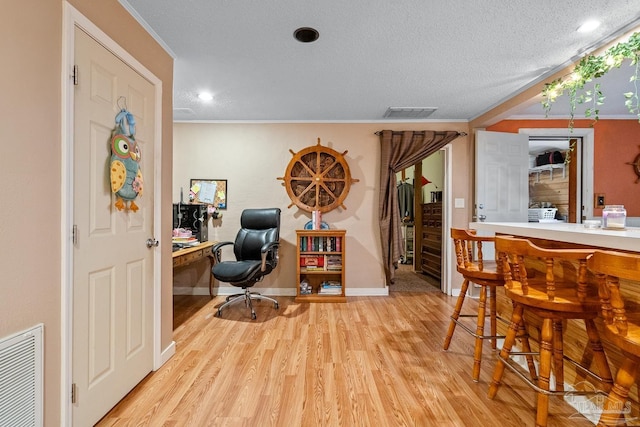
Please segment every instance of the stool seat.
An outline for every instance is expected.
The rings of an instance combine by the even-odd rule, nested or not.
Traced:
[[[482,266],[480,266],[476,263],[469,263],[465,266],[457,266],[457,271],[465,277],[479,281],[486,280],[488,285],[494,285],[502,286],[504,282],[502,273],[497,270],[498,265],[496,261],[484,261]],[[474,283],[479,284],[479,283],[474,281]]]
[[[526,294],[523,291],[520,283],[514,283],[511,288],[506,288],[505,291],[506,296],[515,302],[528,305],[531,310],[556,311],[560,317],[564,313],[570,313],[572,317],[577,314],[583,314],[589,318],[597,318],[601,303],[595,288],[590,291],[591,295],[587,295],[584,299],[580,300],[576,299],[576,292],[575,283],[556,282],[555,297],[551,302],[548,298],[546,282],[533,282],[529,278],[529,288]]]
[[[582,320],[589,340],[581,360],[589,367],[573,362],[581,367],[581,371],[600,381],[606,390],[610,389],[612,381],[609,365],[594,320],[599,314],[601,304],[597,286],[587,283],[587,258],[592,254],[593,250],[548,249],[539,247],[526,239],[498,236],[495,240],[496,250],[504,273],[505,295],[514,302],[511,323],[497,361],[488,393],[489,398],[494,398],[498,392],[505,367],[509,368],[537,392],[536,426],[547,426],[549,397],[556,394],[573,394],[564,390],[564,367],[563,322],[569,319]],[[530,354],[530,344],[523,339],[524,352],[512,352],[525,312],[533,313],[542,319],[538,356],[539,366],[537,374],[531,373],[531,364],[529,364],[530,379],[523,374],[511,357],[523,353]],[[588,350],[591,351],[597,372],[591,370]],[[552,370],[555,375],[555,391],[550,388]]]
[[[632,355],[636,355],[640,358],[640,324],[636,323],[633,323],[627,318],[627,332],[624,336],[619,333],[615,325],[605,325],[603,329],[603,335],[607,341],[624,352],[630,353]],[[635,322],[638,322],[638,319],[634,319]]]

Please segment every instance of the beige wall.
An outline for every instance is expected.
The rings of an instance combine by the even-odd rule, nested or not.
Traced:
[[[0,69],[0,121],[3,131],[0,198],[0,242],[3,248],[0,266],[2,277],[0,288],[0,339],[42,322],[45,328],[44,363],[45,400],[44,407],[45,426],[60,425],[61,407],[61,288],[62,241],[61,230],[61,124],[62,116],[61,77],[63,1],[40,1],[30,6],[19,0],[5,0],[0,18],[0,50],[3,55],[3,65]],[[119,43],[164,82],[163,99],[163,138],[164,152],[162,163],[167,178],[163,183],[163,208],[170,211],[171,196],[172,106],[172,60],[142,29],[115,0],[73,0],[72,4]],[[163,306],[163,348],[172,341],[170,248],[166,247],[162,256],[167,267],[163,269],[163,292],[168,295]],[[163,219],[163,229],[171,228],[170,215]]]
[[[61,289],[61,267],[63,263],[61,227],[61,122],[63,115],[61,88],[62,29],[63,1],[38,2],[38,7],[25,7],[23,0],[4,1],[0,22],[4,37],[0,38],[5,66],[0,69],[2,127],[4,132],[0,196],[3,208],[0,212],[0,241],[5,249],[1,259],[2,283],[0,290],[0,339],[42,322],[45,326],[45,419],[48,426],[59,426],[61,414]],[[345,202],[347,210],[326,214],[326,221],[348,229],[351,236],[348,280],[355,286],[382,286],[376,218],[378,141],[373,132],[384,128],[453,130],[468,131],[467,123],[378,124],[238,125],[211,125],[214,142],[194,131],[194,143],[203,145],[216,144],[216,152],[209,161],[198,155],[188,163],[188,172],[180,172],[172,189],[172,160],[173,148],[172,95],[173,61],[144,31],[115,0],[70,0],[71,4],[124,48],[163,82],[162,169],[161,209],[168,214],[181,186],[186,186],[190,177],[229,178],[229,205],[237,209],[258,201],[283,207],[286,227],[292,230],[305,222],[295,208],[287,209],[286,193],[275,178],[282,175],[291,155],[289,149],[297,150],[315,143],[317,137],[340,152],[346,150],[354,177],[360,179]],[[170,247],[162,245],[162,349],[172,341],[172,275]],[[471,161],[467,137],[454,141],[454,197],[469,197],[470,189],[466,168]],[[236,148],[240,142],[252,150],[260,150],[261,161],[255,160],[254,167],[244,169],[233,161],[246,158]],[[455,210],[453,225],[464,226],[469,219],[468,211]],[[218,232],[235,229],[234,215],[230,210],[225,213],[225,225]],[[162,216],[161,228],[168,234],[171,228],[171,214]],[[290,256],[292,248],[285,248],[285,255]]]
[[[258,286],[268,288],[287,288],[295,293],[295,230],[303,227],[311,215],[295,207],[288,208],[291,202],[280,180],[292,156],[289,150],[296,152],[316,143],[319,137],[322,144],[342,153],[348,151],[346,156],[352,176],[360,181],[353,184],[345,203],[346,209],[339,208],[323,215],[323,219],[333,228],[346,229],[348,246],[346,270],[347,295],[379,293],[385,286],[380,250],[378,220],[379,163],[380,159],[379,138],[373,133],[383,129],[406,130],[419,130],[423,129],[468,131],[466,123],[352,124],[203,124],[175,123],[174,128],[174,155],[173,200],[178,203],[182,186],[186,199],[190,178],[228,179],[228,209],[223,212],[223,220],[214,227],[210,221],[209,239],[218,241],[233,240],[238,229],[240,212],[246,207],[280,207],[283,211],[281,236],[284,243],[280,252],[281,262],[278,270]],[[461,137],[453,141],[454,170],[453,197],[470,198],[470,188],[466,168],[469,153],[467,137]],[[455,226],[466,226],[470,217],[466,209],[455,213]],[[206,274],[198,278],[202,286],[209,284]]]
[[[57,425],[59,411],[60,342],[60,156],[60,128],[61,3],[57,2],[42,2],[36,7],[25,7],[24,1],[3,2],[3,11],[0,18],[2,63],[0,67],[2,142],[0,201],[0,240],[3,249],[0,264],[2,275],[0,290],[0,338],[42,323],[45,325],[45,392],[50,397],[45,403],[45,414],[49,425]]]

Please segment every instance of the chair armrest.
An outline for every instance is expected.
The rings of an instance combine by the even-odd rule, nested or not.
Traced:
[[[214,260],[214,263],[218,263],[221,262],[221,253],[220,249],[225,246],[234,244],[235,243],[230,241],[226,241],[224,242],[220,242],[213,245],[211,249]]]
[[[261,251],[261,271],[265,272],[266,268],[266,264],[268,255],[272,252],[274,252],[275,265],[276,263],[277,265],[278,255],[279,242],[269,242],[262,246]]]

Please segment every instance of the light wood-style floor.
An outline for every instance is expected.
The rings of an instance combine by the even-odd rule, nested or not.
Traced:
[[[223,297],[184,297],[176,302],[177,309],[175,336],[177,354],[159,370],[151,374],[97,424],[103,426],[413,426],[533,426],[535,417],[535,394],[511,373],[505,372],[505,383],[494,401],[486,397],[494,359],[487,342],[480,383],[471,381],[473,339],[461,330],[457,331],[449,352],[441,349],[451,311],[455,300],[440,293],[393,293],[388,297],[349,297],[346,304],[297,304],[289,297],[280,297],[280,310],[265,302],[257,303],[257,321],[252,321],[248,310],[242,305],[232,306],[220,318],[213,316]],[[549,426],[588,426],[592,424],[559,398],[551,398]]]

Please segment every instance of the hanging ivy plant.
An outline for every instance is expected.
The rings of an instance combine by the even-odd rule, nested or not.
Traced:
[[[567,93],[569,101],[569,130],[573,129],[575,113],[577,105],[587,105],[584,115],[596,122],[599,117],[599,106],[603,105],[605,98],[598,83],[594,83],[591,89],[585,89],[586,84],[604,75],[614,68],[620,68],[624,60],[629,59],[634,70],[629,80],[633,82],[634,90],[623,94],[625,99],[625,104],[631,114],[635,114],[640,122],[640,99],[638,95],[638,79],[640,71],[640,32],[636,32],[625,42],[621,42],[610,48],[600,55],[590,55],[583,58],[577,64],[572,73],[565,77],[546,83],[542,92],[543,96],[542,104],[546,114],[550,112],[552,104],[559,97]]]

